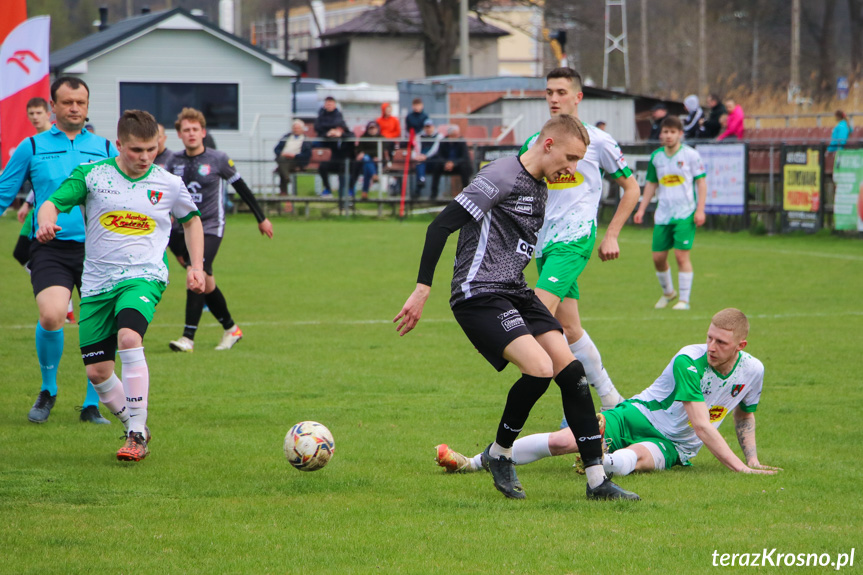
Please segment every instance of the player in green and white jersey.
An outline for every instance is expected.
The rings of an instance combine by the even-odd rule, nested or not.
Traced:
[[[165,250],[168,243],[172,216],[183,225],[192,264],[187,271],[187,288],[200,293],[204,288],[203,257],[203,230],[198,210],[182,180],[152,163],[157,153],[158,126],[152,115],[142,110],[125,111],[117,126],[119,156],[115,158],[78,166],[39,210],[37,239],[43,243],[50,242],[61,228],[57,224],[58,215],[84,205],[86,223],[84,268],[81,287],[80,346],[87,374],[101,400],[126,427],[126,442],[116,455],[119,460],[139,461],[148,455],[149,430],[146,426],[149,388],[149,372],[144,353],[143,338],[168,282],[168,271]],[[115,354],[118,349],[122,365],[122,382],[115,373]]]
[[[762,465],[757,456],[755,433],[755,413],[761,396],[764,368],[760,361],[744,351],[749,325],[746,316],[737,309],[729,308],[715,314],[708,329],[706,344],[689,345],[679,351],[652,385],[631,399],[600,415],[605,420],[604,439],[609,451],[602,459],[606,473],[626,475],[634,471],[664,470],[678,464],[687,465],[703,445],[724,465],[734,472],[772,474],[781,469]],[[512,458],[517,465],[529,463],[546,457],[578,452],[575,440],[569,428],[557,432],[531,435],[514,441]],[[449,473],[481,470],[477,457],[469,459],[443,445],[438,447],[438,461]],[[717,430],[729,412],[733,412],[737,437],[746,463],[734,453]]]
[[[623,191],[619,205],[599,246],[598,253],[602,261],[618,259],[620,252],[617,240],[619,233],[638,201],[639,187],[617,143],[607,132],[586,124],[590,140],[585,158],[579,162],[576,174],[560,176],[557,180],[548,182],[549,195],[545,213],[545,221],[538,238],[536,252],[539,277],[535,292],[562,325],[571,350],[584,366],[588,381],[599,394],[603,409],[610,408],[623,400],[603,367],[599,350],[581,325],[578,304],[580,295],[577,280],[587,264],[595,245],[598,209],[601,197],[603,173],[611,176]],[[564,67],[551,70],[547,76],[546,98],[551,116],[561,114],[578,116],[578,104],[583,99],[581,75],[572,68]],[[535,142],[538,134],[528,139],[521,149],[520,155]]]
[[[661,140],[664,147],[655,151],[650,159],[643,196],[633,222],[641,225],[646,209],[656,192],[657,205],[654,217],[654,228],[652,250],[656,274],[663,293],[654,308],[663,309],[678,296],[674,288],[668,258],[668,251],[674,247],[678,268],[678,278],[680,301],[673,306],[674,310],[689,310],[693,273],[690,254],[694,242],[695,228],[704,224],[707,190],[704,165],[698,151],[682,142],[683,132],[682,122],[676,117],[667,117],[662,122]]]

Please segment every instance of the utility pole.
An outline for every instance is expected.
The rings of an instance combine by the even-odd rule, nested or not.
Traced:
[[[459,26],[460,40],[460,74],[464,76],[471,76],[469,43],[468,0],[460,0],[460,9],[459,16],[460,22]]]
[[[648,37],[647,14],[647,0],[641,0],[641,45],[642,59],[641,82],[641,90],[643,94],[647,94],[649,87],[648,60]]]
[[[790,81],[788,93],[788,98],[790,103],[799,94],[800,88],[799,62],[800,60],[800,17],[801,11],[800,0],[792,0],[791,60]]]
[[[707,95],[707,87],[706,72],[707,68],[706,59],[707,46],[706,31],[706,0],[699,0],[699,43],[700,47],[699,60],[698,87],[698,93],[703,102]]]

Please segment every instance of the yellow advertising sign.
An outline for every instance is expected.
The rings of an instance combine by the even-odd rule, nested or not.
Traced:
[[[818,151],[809,149],[806,154],[806,164],[785,164],[783,176],[783,209],[787,211],[810,212],[817,212],[819,208],[821,181],[820,183],[821,169]]]

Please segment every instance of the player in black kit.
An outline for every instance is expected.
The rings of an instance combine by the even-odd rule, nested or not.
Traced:
[[[559,115],[546,122],[536,144],[520,157],[502,158],[484,167],[470,184],[443,211],[428,227],[416,288],[393,321],[398,323],[397,331],[404,336],[416,326],[429,295],[435,268],[449,235],[460,228],[452,282],[450,303],[454,316],[473,345],[499,372],[511,361],[523,374],[510,389],[494,442],[483,452],[483,464],[492,474],[496,488],[507,497],[519,499],[526,497],[512,461],[512,445],[526,422],[532,407],[546,391],[553,377],[561,390],[563,408],[587,470],[587,498],[604,499],[638,499],[637,495],[622,489],[608,479],[602,468],[601,436],[583,366],[574,358],[563,337],[560,324],[527,285],[523,272],[531,259],[544,216],[548,190],[543,179],[555,180],[562,174],[572,174],[590,142],[587,131],[575,116]]]
[[[227,307],[225,297],[217,286],[213,274],[213,263],[223,236],[225,224],[223,193],[225,181],[232,185],[256,217],[261,234],[273,238],[272,223],[266,218],[248,186],[237,171],[232,160],[224,152],[206,147],[203,142],[206,131],[206,120],[201,112],[192,108],[184,108],[178,116],[175,127],[185,147],[184,153],[175,153],[167,162],[164,169],[182,178],[201,214],[205,237],[204,267],[206,286],[203,295],[187,290],[186,315],[183,336],[169,344],[172,350],[182,352],[192,352],[194,348],[194,339],[205,303],[225,330],[222,338],[215,350],[228,350],[243,337],[242,330],[235,324]],[[169,246],[182,265],[188,266],[189,259],[185,251],[185,244],[181,228],[174,227]]]

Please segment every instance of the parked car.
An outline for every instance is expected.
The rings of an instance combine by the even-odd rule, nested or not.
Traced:
[[[306,120],[314,120],[323,104],[323,101],[326,95],[326,88],[338,86],[336,82],[328,79],[301,77],[296,83],[296,90],[292,89],[290,96],[293,109],[293,100],[294,92],[296,95],[296,106],[294,116]],[[323,88],[323,92],[318,90],[319,87]]]

